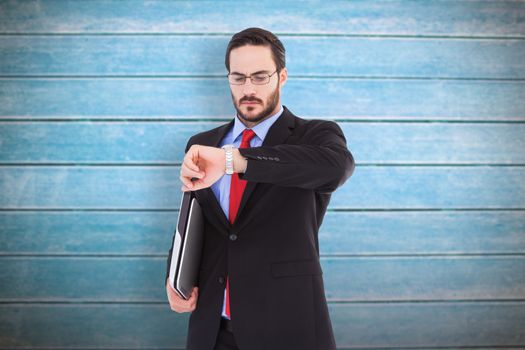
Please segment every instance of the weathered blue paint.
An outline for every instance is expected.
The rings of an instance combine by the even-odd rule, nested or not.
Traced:
[[[171,121],[129,122],[123,121],[103,122],[78,122],[73,121],[61,122],[0,122],[0,137],[3,145],[0,149],[0,161],[7,163],[28,163],[43,164],[47,163],[134,164],[138,163],[159,164],[181,164],[186,143],[193,134],[217,127],[225,122],[207,122]],[[385,164],[525,164],[525,123],[453,123],[441,122],[437,123],[419,122],[350,122],[338,121],[346,137],[348,146],[354,153],[358,164],[378,163]]]
[[[327,77],[290,79],[282,93],[286,105],[296,114],[307,117],[342,118],[408,118],[417,120],[440,119],[463,120],[515,120],[524,121],[523,112],[525,108],[525,84],[524,80],[510,81],[461,80],[389,79],[338,79]],[[226,80],[222,78],[136,78],[43,78],[22,79],[8,78],[0,80],[0,104],[3,117],[90,118],[119,118],[140,117],[144,119],[160,117],[233,117],[234,111]]]
[[[521,348],[524,340],[525,304],[521,301],[483,301],[459,302],[435,301],[422,303],[406,302],[376,303],[372,302],[350,303],[330,303],[329,308],[338,347],[351,349],[390,348],[428,349],[430,344],[441,344],[445,348],[463,347],[467,344],[475,344],[471,348],[490,349]],[[100,346],[130,349],[159,348],[184,349],[188,315],[177,315],[163,304],[151,303],[78,303],[57,304],[43,303],[28,304],[18,303],[0,305],[0,321],[2,332],[11,336],[3,338],[3,348],[26,348],[34,344],[48,348],[95,348]]]
[[[517,300],[525,293],[525,258],[521,256],[499,256],[493,257],[480,255],[476,256],[421,256],[391,257],[387,256],[335,257],[322,257],[321,261],[328,301],[360,302],[369,301],[417,301],[491,299],[498,300]],[[157,283],[165,276],[165,260],[163,256],[153,257],[108,257],[95,255],[91,257],[66,257],[50,256],[34,257],[20,256],[0,257],[0,285],[10,285],[0,291],[0,300],[9,302],[34,301],[122,301],[124,295],[127,302],[164,302],[167,293]],[[249,233],[243,233],[243,239],[249,239]]]
[[[334,195],[319,235],[326,293],[339,349],[525,348],[525,59],[525,1],[393,1],[275,2],[185,1],[0,1],[0,349],[33,348],[92,348],[151,349],[184,348],[188,315],[178,315],[168,308],[163,282],[165,258],[175,224],[180,196],[178,170],[188,136],[228,121],[233,114],[223,63],[225,45],[233,33],[248,26],[262,26],[278,33],[286,46],[290,79],[283,92],[283,103],[299,116],[337,120],[358,163],[354,176]]]
[[[332,209],[507,209],[525,209],[525,166],[388,166],[372,165],[368,166],[358,166],[352,178],[333,194],[330,205]],[[0,206],[12,209],[21,208],[119,209],[178,209],[180,205],[181,185],[178,175],[180,171],[178,166],[125,166],[121,165],[99,166],[7,166],[1,168],[0,179]]]
[[[525,41],[520,39],[471,39],[385,38],[378,40],[360,37],[301,37],[282,35],[280,39],[286,47],[287,57],[286,65],[290,76],[380,77],[474,79],[521,79],[525,78]],[[44,75],[53,76],[69,75],[86,76],[223,76],[227,73],[224,63],[224,50],[231,35],[223,35],[210,37],[198,35],[176,36],[159,36],[154,40],[149,36],[136,35],[116,36],[85,36],[80,40],[75,36],[7,35],[0,37],[0,53],[4,58],[0,74],[18,76]]]
[[[399,256],[488,254],[519,255],[525,249],[523,212],[516,210],[478,210],[458,211],[454,210],[422,211],[336,211],[328,210],[320,229],[320,250],[322,256]],[[175,227],[174,218],[178,215],[176,210],[156,211],[107,211],[103,209],[96,211],[36,211],[0,212],[0,220],[3,224],[0,234],[0,251],[5,255],[64,255],[68,256],[103,255],[134,256],[166,256],[165,246],[171,243],[170,233]]]
[[[521,1],[485,1],[481,0],[463,1],[432,0],[428,1],[377,1],[372,4],[367,0],[349,1],[332,1],[328,4],[320,0],[299,3],[292,1],[248,1],[244,2],[216,1],[103,1],[49,0],[45,1],[29,0],[2,2],[0,9],[0,31],[8,33],[137,33],[203,33],[207,34],[230,33],[252,26],[260,26],[270,28],[277,33],[288,33],[324,35],[336,34],[379,35],[431,35],[479,37],[486,36],[523,37],[525,32],[523,17],[525,13],[525,4]]]

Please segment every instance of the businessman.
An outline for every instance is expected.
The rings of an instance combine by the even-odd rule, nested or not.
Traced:
[[[166,274],[166,289],[171,309],[177,312],[190,312],[187,345],[188,350],[236,349],[247,350],[332,350],[336,347],[325,295],[319,256],[318,232],[332,193],[352,175],[355,165],[342,131],[335,122],[324,120],[305,120],[294,115],[281,101],[281,90],[288,78],[285,64],[285,49],[279,39],[271,32],[258,28],[248,28],[234,35],[228,44],[225,59],[232,100],[237,113],[232,121],[217,128],[192,136],[188,142],[180,172],[182,191],[193,191],[205,215],[205,236],[197,285],[188,301],[180,298],[167,282],[169,259]]]

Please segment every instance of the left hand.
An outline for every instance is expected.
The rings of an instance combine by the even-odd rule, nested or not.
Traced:
[[[181,190],[185,192],[188,191],[194,191],[209,187],[225,174],[225,150],[221,148],[212,147],[200,145],[192,145],[184,157],[183,162],[181,166],[180,177],[182,184]],[[190,179],[197,178],[194,182]]]

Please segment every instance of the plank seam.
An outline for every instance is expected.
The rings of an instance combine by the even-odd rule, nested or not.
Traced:
[[[122,75],[47,75],[17,75],[1,74],[0,80],[26,80],[30,79],[39,80],[101,80],[124,79],[145,79],[168,80],[191,79],[224,79],[226,75],[171,75],[167,74],[155,75],[148,75],[140,74],[134,75],[130,74]],[[289,75],[289,79],[304,80],[376,80],[415,81],[461,81],[492,82],[525,82],[525,77],[511,78],[468,77],[447,77],[407,76],[369,76],[323,75]]]
[[[332,212],[499,212],[503,211],[516,212],[520,212],[525,211],[525,208],[516,207],[518,208],[328,208],[327,211]],[[3,212],[178,212],[180,208],[37,208],[25,207],[6,208],[0,208],[0,213]]]
[[[233,119],[230,117],[165,117],[154,116],[150,118],[138,117],[120,117],[116,116],[108,117],[86,117],[82,116],[60,117],[53,117],[49,116],[43,117],[11,116],[0,116],[0,123],[16,123],[53,122],[76,123],[86,122],[115,123],[133,122],[137,123],[141,122],[145,123],[160,122],[170,123],[189,122],[218,122],[227,123]],[[305,119],[322,119],[335,121],[339,123],[417,123],[425,124],[429,123],[440,124],[440,123],[447,124],[459,123],[466,124],[525,124],[525,115],[522,117],[516,117],[516,119],[460,119],[462,120],[444,118],[440,119],[432,119],[432,117],[422,116],[423,119],[416,119],[413,117],[407,117],[397,116],[389,118],[381,117],[337,117],[309,116],[301,117]]]
[[[146,162],[148,163],[140,162],[85,162],[0,162],[0,167],[15,167],[22,166],[45,167],[76,167],[80,166],[85,167],[167,167],[180,167],[182,163],[176,162]],[[525,163],[486,163],[482,162],[442,163],[428,163],[422,162],[416,163],[398,162],[373,163],[356,163],[356,166],[363,167],[525,167]]]
[[[226,75],[203,75],[181,74],[153,74],[149,75],[145,74],[120,74],[115,75],[109,74],[104,75],[98,74],[78,75],[72,74],[64,75],[38,74],[40,75],[18,74],[0,74],[0,80],[16,80],[33,79],[44,80],[42,79],[56,80],[71,79],[69,80],[86,79],[178,79],[224,79]],[[521,82],[525,81],[525,77],[509,78],[473,77],[444,77],[438,76],[434,77],[422,76],[363,76],[341,75],[289,75],[289,78],[301,80],[324,80],[328,79],[337,80],[403,80],[444,81],[481,81],[498,82],[502,81],[517,82]]]
[[[346,254],[344,253],[336,254],[320,253],[321,260],[349,259],[347,258],[358,259],[382,258],[386,259],[393,258],[442,258],[457,257],[476,258],[499,257],[525,257],[525,251],[518,251],[514,252],[472,252],[464,253],[460,252],[454,253],[441,253],[437,252],[431,253],[382,253],[369,254],[365,253],[357,254]],[[49,253],[27,252],[0,252],[0,259],[5,258],[23,258],[23,260],[34,259],[61,258],[70,258],[74,259],[81,258],[91,258],[95,259],[106,258],[114,258],[118,259],[127,258],[142,258],[146,259],[155,258],[160,258],[165,259],[168,254],[162,253],[143,254],[117,253],[102,253],[98,254],[77,252],[73,253]]]
[[[430,299],[426,300],[420,299],[392,300],[348,300],[327,298],[328,304],[334,305],[348,305],[357,304],[362,305],[373,304],[371,305],[380,304],[444,304],[448,303],[453,304],[477,304],[481,303],[486,304],[525,304],[525,299]],[[105,305],[119,305],[144,306],[153,305],[166,306],[167,301],[141,300],[142,301],[120,300],[69,300],[56,300],[50,301],[35,299],[0,299],[0,305],[21,306],[25,306],[29,305],[34,306],[59,305],[88,305],[92,306]]]
[[[394,33],[390,34],[378,33],[359,34],[355,33],[311,33],[305,32],[301,33],[279,32],[274,32],[274,34],[281,38],[292,37],[317,38],[329,38],[333,37],[350,38],[373,38],[404,39],[449,39],[453,40],[457,39],[468,40],[514,40],[518,41],[525,40],[525,36],[519,34],[499,35],[466,35],[424,34],[398,34]],[[7,32],[0,32],[0,36],[91,36],[95,37],[100,36],[120,36],[124,37],[129,36],[164,36],[189,37],[193,36],[198,37],[205,36],[224,37],[228,39],[236,33],[234,32],[142,32],[138,31],[134,32],[76,32]]]

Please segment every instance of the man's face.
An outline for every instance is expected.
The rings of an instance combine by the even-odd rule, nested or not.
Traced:
[[[262,85],[254,85],[248,77],[244,85],[236,85],[230,84],[232,100],[239,116],[246,126],[251,127],[273,114],[277,112],[280,106],[280,91],[287,78],[287,72],[285,67],[279,72],[272,75],[268,84]],[[276,65],[272,57],[271,51],[270,47],[262,46],[247,45],[232,50],[230,53],[230,74],[240,74],[247,77],[257,73],[266,73],[270,75],[276,71]]]

